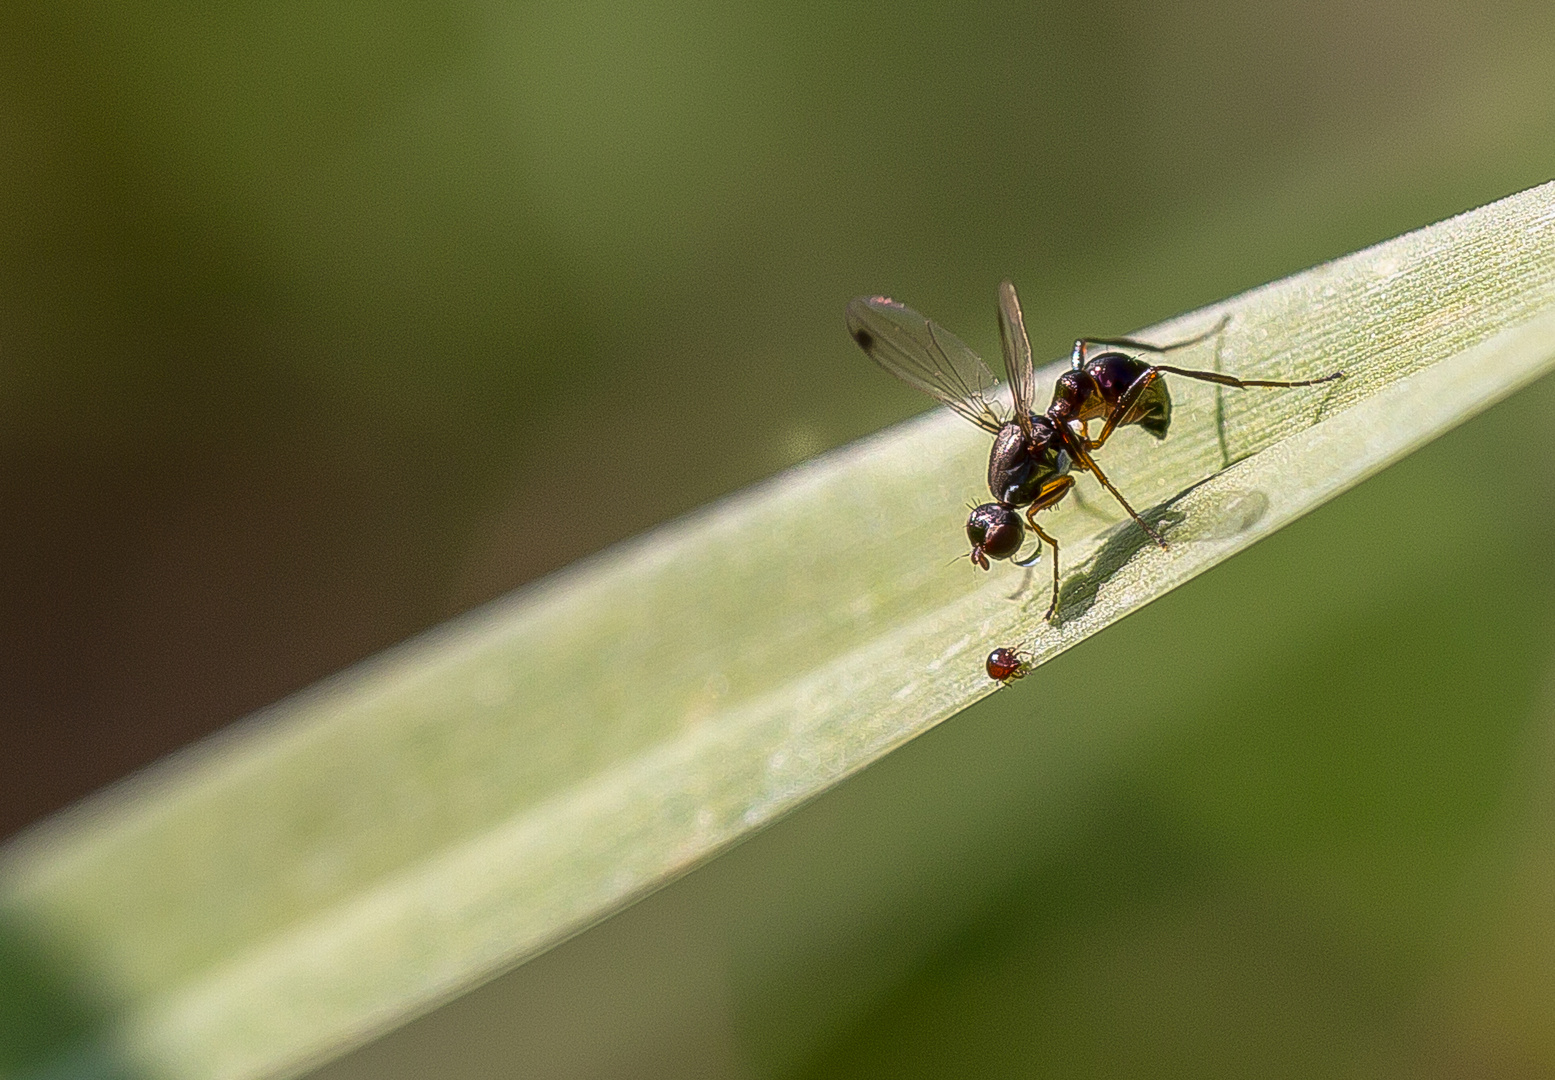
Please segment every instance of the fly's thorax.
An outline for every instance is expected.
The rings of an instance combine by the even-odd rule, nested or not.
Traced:
[[[1015,506],[1024,506],[1034,501],[1047,483],[1069,470],[1069,455],[1065,453],[1061,436],[1052,423],[1042,416],[1033,416],[1031,420],[1032,430],[1029,438],[1018,423],[1012,422],[1003,426],[997,434],[990,456],[988,480],[991,493],[1000,502]]]
[[[1074,433],[1067,424],[1057,424],[1043,416],[1035,416],[1033,420],[1032,454],[1035,461],[1034,472],[1041,476],[1043,484],[1068,473],[1071,466],[1071,456],[1067,448],[1067,438]]]
[[[1031,497],[1020,498],[1020,493],[1026,488],[1031,468],[1031,457],[1026,436],[1019,424],[1012,421],[1004,425],[997,433],[990,454],[988,473],[989,490],[997,501],[1017,505],[1031,502]]]

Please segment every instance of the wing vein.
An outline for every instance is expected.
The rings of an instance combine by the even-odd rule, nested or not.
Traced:
[[[944,404],[975,425],[996,433],[1005,420],[985,396],[998,382],[982,359],[957,337],[915,311],[885,297],[857,298],[846,307],[850,334],[870,358],[887,371]]]

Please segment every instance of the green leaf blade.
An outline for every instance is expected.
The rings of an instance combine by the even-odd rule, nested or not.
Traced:
[[[1058,626],[1044,626],[1047,563],[1028,580],[1008,566],[986,575],[956,565],[964,500],[979,496],[988,438],[943,410],[833,454],[566,571],[357,668],[141,776],[10,846],[0,867],[0,913],[74,963],[69,975],[105,1005],[100,1045],[147,1076],[274,1077],[330,1057],[600,919],[993,691],[981,658],[994,645],[1027,643],[1039,664],[1263,537],[1523,385],[1555,364],[1555,185],[1546,185],[1143,332],[1167,342],[1232,315],[1225,334],[1181,362],[1257,378],[1312,378],[1342,366],[1345,380],[1305,390],[1232,392],[1174,379],[1175,426],[1164,444],[1127,431],[1106,447],[1104,463],[1115,483],[1166,527],[1172,550],[1159,551],[1092,486],[1044,523],[1063,543],[1064,590]]]

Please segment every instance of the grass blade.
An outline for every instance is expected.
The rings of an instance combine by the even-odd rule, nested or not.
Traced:
[[[942,410],[797,469],[690,518],[607,552],[363,665],[137,777],[10,845],[0,866],[0,944],[30,951],[93,1015],[26,1061],[57,1070],[73,1062],[150,1077],[257,1077],[296,1073],[573,934],[992,691],[981,658],[992,645],[1027,641],[1041,663],[1365,478],[1555,365],[1555,185],[1543,186],[1141,333],[1164,341],[1188,336],[1230,313],[1226,334],[1181,361],[1259,378],[1309,378],[1343,366],[1346,380],[1312,390],[1228,392],[1176,379],[1173,434],[1163,445],[1130,431],[1107,445],[1109,475],[1167,534],[1173,549],[1159,552],[1094,489],[1044,522],[1065,544],[1060,625],[1044,627],[1045,564],[1029,582],[1008,566],[986,575],[946,563],[961,551],[962,502],[979,493],[988,437]]]

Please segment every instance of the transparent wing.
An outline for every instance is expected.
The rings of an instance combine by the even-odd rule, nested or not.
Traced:
[[[1015,287],[1009,280],[1003,280],[998,287],[999,322],[1002,346],[1008,379],[1011,384],[1015,417],[1027,434],[1031,434],[1031,414],[1033,410],[1035,394],[1033,359]]]
[[[1005,421],[1002,415],[985,397],[998,382],[977,354],[948,331],[909,308],[884,296],[852,299],[845,312],[849,333],[872,360],[904,381],[945,404],[972,423],[996,434]]]

